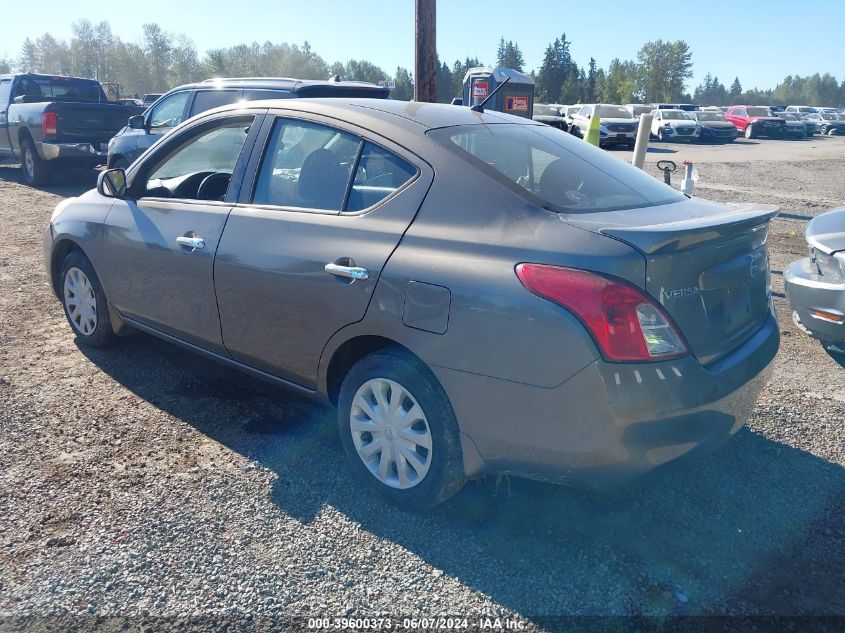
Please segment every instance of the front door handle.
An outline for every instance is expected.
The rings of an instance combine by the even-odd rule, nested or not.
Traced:
[[[205,248],[206,244],[204,239],[198,237],[180,236],[175,239],[178,245],[186,247],[191,248],[191,252]]]
[[[330,274],[355,280],[365,280],[369,278],[369,273],[367,269],[361,267],[340,265],[333,263],[325,264],[325,271]]]

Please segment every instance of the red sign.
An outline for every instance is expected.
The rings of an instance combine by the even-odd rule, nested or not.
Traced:
[[[472,86],[472,98],[486,98],[488,95],[488,82],[484,81],[476,81]]]
[[[528,97],[522,96],[507,96],[506,99],[506,111],[515,111],[528,112]]]

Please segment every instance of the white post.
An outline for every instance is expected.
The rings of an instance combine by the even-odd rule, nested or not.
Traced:
[[[647,149],[650,138],[651,128],[653,120],[653,115],[649,113],[642,113],[640,118],[632,163],[635,167],[643,169]]]

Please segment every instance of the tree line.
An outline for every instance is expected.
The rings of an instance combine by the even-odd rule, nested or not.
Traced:
[[[17,59],[0,59],[0,73],[14,70],[89,77],[113,84],[113,92],[123,96],[163,92],[175,86],[217,76],[270,76],[324,79],[336,75],[344,79],[388,84],[393,98],[405,100],[413,98],[413,75],[403,66],[388,72],[366,60],[328,61],[316,53],[306,41],[302,45],[271,42],[244,44],[207,50],[201,57],[192,41],[184,35],[169,33],[155,23],[143,24],[140,42],[128,42],[115,35],[107,21],[96,24],[84,19],[73,23],[71,40],[65,41],[46,33],[34,39],[27,37]],[[832,75],[788,76],[773,89],[743,90],[738,77],[727,87],[709,72],[691,94],[685,86],[692,75],[692,51],[684,40],[645,42],[632,60],[612,59],[607,68],[600,68],[593,57],[586,66],[579,66],[571,56],[571,42],[564,33],[546,46],[541,66],[529,73],[535,80],[536,102],[575,104],[595,102],[620,103],[692,101],[706,105],[757,104],[800,104],[845,106],[845,80],[840,84]],[[469,57],[449,64],[437,58],[437,94],[442,103],[461,95],[462,80],[468,68],[484,65],[479,58]],[[524,56],[517,42],[500,39],[494,64],[525,72]]]

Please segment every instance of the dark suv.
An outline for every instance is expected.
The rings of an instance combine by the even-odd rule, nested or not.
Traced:
[[[304,80],[285,78],[225,78],[221,79],[209,79],[202,82],[180,86],[166,93],[153,103],[144,114],[131,117],[127,125],[109,141],[107,162],[108,168],[117,167],[126,168],[158,139],[185,120],[203,111],[241,101],[272,99],[317,97],[374,98],[389,98],[389,88],[363,82],[341,81],[335,78],[328,80]]]

